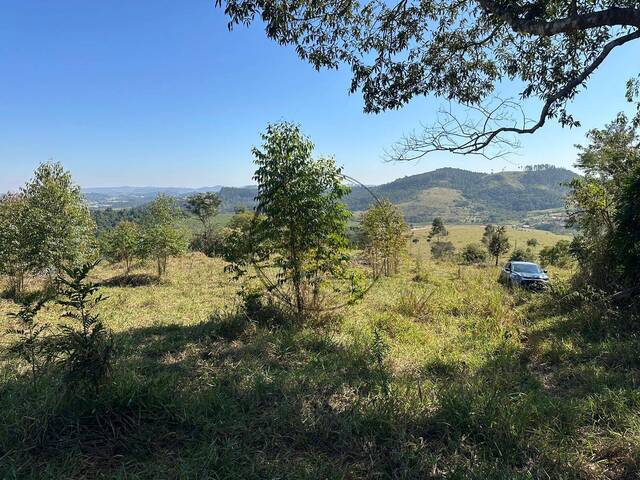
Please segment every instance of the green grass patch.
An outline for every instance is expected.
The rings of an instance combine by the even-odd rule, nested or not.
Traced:
[[[32,388],[25,367],[4,358],[0,375],[0,478],[218,479],[417,478],[485,479],[566,479],[637,478],[640,468],[640,383],[639,337],[633,325],[600,317],[583,305],[565,309],[555,293],[535,294],[509,291],[496,283],[498,270],[490,267],[464,267],[425,260],[420,281],[415,280],[414,259],[407,259],[399,275],[378,281],[364,300],[341,311],[328,322],[299,323],[243,316],[238,309],[237,286],[223,270],[223,262],[194,254],[170,262],[166,281],[121,282],[119,267],[103,266],[94,275],[107,299],[100,312],[116,338],[115,366],[111,383],[96,399],[61,395],[56,371],[49,371]],[[0,299],[1,314],[16,310],[15,303]],[[48,307],[42,318],[56,324],[58,312]],[[153,274],[152,266],[135,270],[141,280]],[[470,237],[482,232],[467,228]],[[4,345],[13,340],[4,334]]]

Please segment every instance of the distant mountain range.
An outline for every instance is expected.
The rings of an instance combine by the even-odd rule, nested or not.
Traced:
[[[561,228],[564,218],[563,207],[567,189],[564,185],[578,174],[566,169],[545,165],[529,168],[524,171],[510,171],[490,174],[451,168],[443,168],[421,174],[404,177],[382,185],[367,187],[355,186],[345,201],[350,210],[354,212],[364,211],[378,198],[385,198],[400,206],[408,223],[417,224],[429,224],[436,215],[442,217],[449,223],[480,223],[493,222],[528,223],[534,226],[553,230]],[[186,188],[132,187],[82,189],[88,201],[94,209],[137,207],[145,204],[161,193],[184,199],[195,192],[210,191],[218,192],[223,199],[222,212],[230,212],[239,207],[253,208],[256,186],[236,187],[213,186],[194,189]]]

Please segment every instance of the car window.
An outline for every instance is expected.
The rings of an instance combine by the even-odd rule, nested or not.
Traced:
[[[538,265],[534,264],[514,264],[513,267],[513,271],[514,271],[518,273],[534,273],[532,274],[542,273],[542,271]]]

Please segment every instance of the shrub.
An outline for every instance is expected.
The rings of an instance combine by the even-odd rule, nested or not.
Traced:
[[[455,248],[452,242],[436,242],[431,245],[431,257],[437,260],[442,260],[451,259],[455,253]]]
[[[0,198],[0,272],[10,276],[14,293],[21,293],[25,275],[45,273],[52,276],[59,271],[63,264],[79,262],[93,254],[95,226],[78,186],[73,183],[71,175],[58,163],[43,163],[35,171],[34,178],[21,188],[19,193],[5,195]]]
[[[25,275],[33,268],[33,261],[29,245],[30,232],[29,227],[29,214],[24,195],[16,194],[6,194],[0,198],[0,274],[8,275],[10,282],[10,290],[13,295],[18,295],[23,291]]]
[[[97,263],[87,263],[80,267],[68,268],[64,269],[66,276],[59,276],[61,298],[56,302],[65,309],[62,317],[73,320],[71,324],[62,325],[53,345],[57,353],[61,354],[62,363],[66,371],[65,380],[74,387],[91,387],[96,391],[109,375],[111,368],[111,360],[113,348],[113,341],[111,335],[100,320],[99,315],[92,312],[96,306],[105,299],[101,294],[96,295],[98,287],[86,278]]]
[[[34,272],[45,272],[49,274],[56,274],[62,270],[63,265],[74,264],[85,261],[93,255],[95,244],[95,225],[81,192],[80,187],[74,184],[70,173],[59,163],[43,163],[35,171],[34,178],[21,189],[21,194],[25,197],[29,225],[28,254]]]
[[[427,283],[430,279],[430,273],[424,269],[421,257],[419,255],[415,260],[415,265],[413,271],[414,271],[414,275],[412,278],[413,281]]]
[[[567,240],[560,240],[553,246],[543,248],[539,254],[540,263],[544,266],[551,265],[563,267],[567,265],[571,260],[571,242]]]
[[[538,246],[539,243],[537,239],[536,238],[532,238],[528,240],[527,241],[527,246],[530,247],[534,248]]]
[[[578,230],[572,250],[581,266],[576,280],[610,292],[626,287],[637,288],[640,277],[639,219],[638,190],[640,186],[640,151],[637,124],[620,113],[617,119],[603,129],[592,130],[587,134],[591,144],[580,148],[579,158],[575,165],[583,171],[584,175],[573,179],[569,185],[570,189],[567,196],[568,225]],[[546,251],[544,259],[550,262],[554,261],[554,251]]]
[[[472,243],[465,246],[461,253],[461,258],[463,263],[468,264],[477,264],[484,263],[487,259],[487,253],[484,247],[477,243]]]
[[[179,255],[185,251],[187,246],[187,238],[184,231],[177,226],[177,208],[173,199],[164,195],[160,195],[146,207],[142,235],[142,249],[143,255],[156,259],[158,278],[165,276],[168,258]]]
[[[430,304],[430,300],[435,290],[420,290],[410,288],[412,289],[403,289],[398,299],[395,309],[399,314],[418,320],[427,320],[428,317],[431,311]]]
[[[254,178],[258,185],[256,198],[257,211],[261,219],[252,230],[251,255],[259,260],[277,276],[278,285],[289,290],[291,302],[299,318],[303,318],[306,310],[311,306],[315,306],[320,296],[320,287],[329,279],[344,278],[348,257],[347,221],[351,214],[341,200],[350,190],[344,184],[341,170],[332,158],[312,159],[314,146],[310,139],[304,136],[298,127],[289,123],[279,123],[268,126],[262,137],[264,142],[261,148],[254,148],[253,153],[257,167]]]
[[[237,293],[240,297],[242,313],[250,320],[256,323],[263,325],[271,326],[286,323],[287,317],[282,310],[274,301],[273,297],[265,294],[264,290],[258,288],[244,287]]]
[[[189,244],[189,250],[203,253],[204,254],[209,257],[213,257],[219,255],[221,255],[225,247],[225,236],[223,232],[215,231],[210,231],[207,233],[199,233],[194,235]]]
[[[373,269],[374,276],[381,274],[388,276],[397,272],[401,253],[406,250],[406,237],[408,229],[400,209],[387,200],[383,200],[367,210],[363,216],[361,224],[364,248]]]
[[[26,300],[20,304],[20,308],[18,312],[9,314],[10,317],[16,320],[17,324],[16,328],[10,329],[8,333],[17,337],[16,342],[10,345],[8,352],[11,356],[15,357],[27,363],[30,370],[33,385],[35,386],[38,374],[42,368],[49,360],[48,350],[42,337],[44,333],[48,328],[47,325],[36,323],[36,316],[41,309],[45,304],[47,300],[43,299],[36,302]]]
[[[534,257],[533,252],[529,249],[520,248],[515,248],[509,259],[511,261],[523,261],[530,262],[534,261]]]
[[[101,250],[103,254],[110,262],[115,263],[124,262],[126,275],[130,273],[132,263],[136,257],[140,256],[141,250],[141,233],[139,225],[133,222],[125,220],[121,222],[114,228],[105,233],[101,240]]]

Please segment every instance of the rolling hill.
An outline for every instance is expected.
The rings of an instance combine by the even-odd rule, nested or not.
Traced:
[[[479,223],[513,221],[524,222],[530,215],[546,211],[553,217],[553,211],[562,210],[567,189],[563,185],[577,175],[567,169],[548,167],[533,170],[503,172],[490,174],[451,168],[444,168],[417,175],[409,176],[369,189],[379,198],[386,198],[401,207],[408,222],[418,224],[428,223],[436,216],[442,216],[447,222],[464,223]],[[371,194],[361,187],[353,190],[347,201],[351,211],[365,210],[372,203]]]
[[[453,168],[443,168],[421,174],[404,177],[382,185],[368,187],[356,186],[345,200],[349,209],[355,212],[365,211],[378,198],[385,198],[400,206],[408,223],[416,225],[428,224],[436,216],[443,217],[447,223],[525,223],[548,230],[562,230],[564,218],[563,207],[567,189],[563,185],[577,175],[571,171],[546,165],[529,168],[524,171],[510,171],[490,174]],[[240,207],[253,208],[256,186],[236,187],[216,187],[193,189],[186,188],[124,187],[109,189],[86,189],[84,194],[94,209],[110,208],[119,209],[144,205],[160,192],[182,199],[197,191],[217,191],[223,199],[222,212],[229,213]]]

